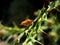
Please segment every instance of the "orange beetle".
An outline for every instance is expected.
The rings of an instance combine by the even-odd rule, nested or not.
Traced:
[[[28,19],[25,20],[21,22],[21,26],[29,26],[32,22],[32,20]]]

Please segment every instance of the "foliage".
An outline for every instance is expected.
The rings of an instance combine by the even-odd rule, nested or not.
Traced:
[[[55,1],[50,2],[47,9],[44,7],[42,9],[37,11],[38,13],[38,15],[37,16],[31,24],[32,25],[22,28],[20,28],[16,26],[14,27],[7,27],[0,24],[0,31],[1,29],[0,33],[1,32],[0,36],[1,34],[0,39],[4,37],[8,37],[6,41],[7,44],[13,37],[12,43],[11,41],[12,45],[20,45],[18,44],[23,45],[59,45],[59,42],[58,44],[60,37],[60,24],[59,20],[60,10],[59,6],[60,8],[60,1],[59,0],[55,0]],[[14,37],[14,35],[15,35],[15,36]]]

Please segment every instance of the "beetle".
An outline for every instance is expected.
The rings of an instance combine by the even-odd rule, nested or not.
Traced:
[[[34,21],[30,19],[25,19],[27,20],[22,21],[20,25],[24,26],[28,26]]]

